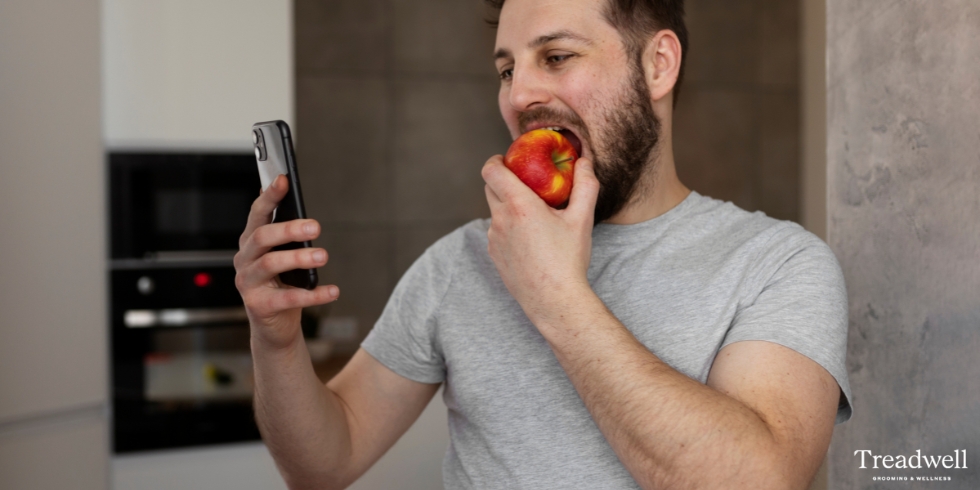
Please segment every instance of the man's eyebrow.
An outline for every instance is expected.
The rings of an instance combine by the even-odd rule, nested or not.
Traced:
[[[589,45],[594,44],[591,40],[585,37],[567,30],[561,30],[552,33],[540,36],[533,40],[528,46],[530,48],[537,48],[555,40],[570,40]],[[502,58],[512,58],[511,52],[504,48],[499,48],[494,54],[494,61],[498,60]]]
[[[579,42],[588,45],[592,45],[593,43],[590,39],[570,31],[566,30],[561,30],[553,33],[540,36],[529,44],[529,48],[536,48],[553,41],[558,40],[570,40]]]
[[[503,58],[512,58],[510,51],[504,48],[499,48],[501,49],[496,50],[494,54],[494,61],[496,61]]]

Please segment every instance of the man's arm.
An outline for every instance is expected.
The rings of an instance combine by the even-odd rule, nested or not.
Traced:
[[[787,348],[769,342],[737,342],[720,351],[705,386],[670,367],[651,353],[595,298],[580,296],[561,318],[538,317],[535,322],[547,339],[596,423],[622,462],[643,488],[698,488],[805,489],[820,465],[830,441],[840,390],[832,376],[815,362]]]
[[[300,329],[301,308],[335,301],[339,293],[336,286],[321,286],[311,291],[283,286],[275,279],[278,273],[294,269],[318,267],[327,263],[326,251],[322,249],[271,251],[272,247],[288,242],[310,240],[319,234],[319,226],[313,219],[270,224],[272,211],[285,193],[288,185],[285,178],[279,178],[254,203],[235,258],[236,284],[243,298],[251,327],[251,344],[255,377],[255,411],[260,430],[289,488],[344,488],[355,480],[383,455],[417,418],[438,388],[438,384],[423,384],[405,378],[393,372],[362,350],[358,351],[341,372],[324,387],[314,372]]]
[[[835,380],[821,366],[789,349],[766,342],[739,342],[722,349],[704,386],[665,364],[641,344],[607,309],[591,289],[586,277],[591,251],[592,214],[599,187],[588,161],[578,160],[571,200],[564,211],[549,208],[494,157],[482,169],[492,216],[489,233],[489,252],[506,286],[552,348],[602,433],[636,481],[646,488],[806,488],[829,445],[839,393]]]
[[[288,351],[272,352],[253,349],[256,369],[256,418],[264,439],[290,489],[338,489],[347,487],[369,469],[404,433],[419,416],[438,389],[439,385],[418,383],[394,373],[360,348],[344,369],[325,386],[319,382],[311,367],[305,345]]]

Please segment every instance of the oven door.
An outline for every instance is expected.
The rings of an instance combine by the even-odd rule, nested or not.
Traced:
[[[111,272],[112,301],[113,445],[116,453],[259,439],[251,403],[253,392],[252,364],[249,348],[249,325],[241,299],[234,287],[234,269],[230,267],[186,267],[168,265],[144,269],[119,269]]]

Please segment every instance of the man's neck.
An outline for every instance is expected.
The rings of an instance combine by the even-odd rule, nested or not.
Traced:
[[[602,223],[625,225],[638,223],[658,217],[680,204],[691,192],[677,177],[671,145],[668,143],[659,156],[659,161],[649,167],[652,171],[643,175],[636,191],[636,197],[628,203],[617,213]]]

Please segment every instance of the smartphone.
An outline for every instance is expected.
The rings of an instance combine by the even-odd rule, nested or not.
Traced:
[[[267,190],[279,175],[286,175],[289,183],[289,189],[274,211],[272,222],[277,223],[306,218],[305,210],[292,142],[291,133],[287,123],[279,120],[264,122],[253,124],[252,133],[254,149],[263,190]],[[319,281],[316,269],[296,269],[278,274],[282,283],[299,288],[314,289]],[[293,242],[274,247],[273,250],[290,250],[313,247],[311,240],[301,242]]]

